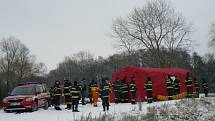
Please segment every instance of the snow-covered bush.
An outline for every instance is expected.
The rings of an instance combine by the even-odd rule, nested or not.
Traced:
[[[181,121],[185,121],[183,120],[190,121],[214,121],[215,119],[215,103],[214,105],[215,99],[213,98],[201,98],[197,99],[193,98],[194,99],[184,99],[180,101],[176,102],[176,104],[171,106],[166,106],[164,105],[156,109],[157,120],[168,121],[175,121],[173,120]]]

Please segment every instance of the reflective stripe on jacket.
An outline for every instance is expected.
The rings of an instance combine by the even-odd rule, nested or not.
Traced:
[[[130,83],[130,90],[131,92],[135,92],[137,88],[136,87],[136,83],[135,85],[134,80],[131,80]]]
[[[81,91],[80,87],[76,86],[75,86],[71,88],[71,91],[72,99],[78,99],[79,101],[80,97]]]
[[[145,87],[146,91],[152,91],[152,81],[151,80],[147,80],[146,84],[145,82]]]
[[[167,79],[166,82],[167,89],[173,89],[173,85],[174,85],[172,80],[171,79]]]
[[[186,86],[188,87],[192,87],[192,81],[191,77],[187,77],[185,81]]]
[[[108,98],[110,94],[110,89],[109,85],[105,84],[103,84],[100,88],[100,97],[103,98]]]
[[[56,86],[53,88],[53,96],[61,96],[62,95],[61,88]]]

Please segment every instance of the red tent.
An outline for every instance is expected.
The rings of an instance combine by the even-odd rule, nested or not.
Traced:
[[[132,75],[135,75],[135,78],[136,76],[135,82],[137,86],[137,96],[138,100],[145,101],[146,93],[145,88],[144,90],[144,85],[146,81],[148,76],[151,76],[151,78],[153,82],[153,100],[157,100],[157,95],[167,95],[166,84],[166,78],[168,74],[172,75],[173,76],[177,75],[181,85],[180,86],[180,92],[185,92],[187,91],[186,87],[185,82],[186,73],[188,72],[192,73],[188,70],[179,68],[147,68],[129,67],[126,67],[122,68],[112,74],[112,82],[114,82],[118,76],[121,80],[122,79],[125,77],[128,84],[129,84]],[[114,94],[112,91],[111,96],[111,97],[112,102],[114,98]]]

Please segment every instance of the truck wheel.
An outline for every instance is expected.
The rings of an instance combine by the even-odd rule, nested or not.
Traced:
[[[44,109],[47,110],[49,106],[49,103],[47,99],[44,105]]]
[[[51,99],[47,99],[48,103],[48,107],[51,107],[52,106]]]
[[[4,110],[4,112],[8,113],[12,113],[12,111]]]
[[[38,110],[38,102],[36,100],[33,104],[32,110],[31,111],[33,112]]]

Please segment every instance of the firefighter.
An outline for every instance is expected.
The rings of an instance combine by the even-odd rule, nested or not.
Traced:
[[[196,97],[199,98],[200,87],[200,83],[199,82],[196,78],[195,76],[193,79],[195,85],[196,93]]]
[[[114,93],[115,95],[115,99],[114,100],[117,105],[120,101],[122,99],[120,97],[121,93],[120,88],[121,90],[121,82],[119,78],[117,77],[115,82],[114,82],[112,86],[113,86]]]
[[[180,94],[180,79],[179,81],[178,76],[175,76],[174,85],[174,89],[175,95]]]
[[[81,89],[78,85],[77,81],[74,81],[74,84],[71,89],[72,101],[72,111],[75,112],[80,112],[78,110],[78,106],[81,95]]]
[[[61,110],[60,105],[60,100],[62,93],[61,87],[60,86],[60,82],[57,80],[56,79],[53,89],[53,103],[56,110]]]
[[[166,81],[166,85],[168,94],[168,99],[171,100],[172,100],[174,93],[174,86],[173,88],[174,85],[173,80],[172,80],[170,75],[169,74]]]
[[[106,111],[106,109],[109,110],[109,103],[110,89],[109,85],[107,84],[104,78],[102,79],[102,83],[100,87],[100,97],[102,101],[103,111]]]
[[[82,79],[81,88],[81,95],[82,99],[81,102],[82,100],[82,105],[86,105],[85,101],[87,88],[86,83],[86,79],[84,78]]]
[[[152,81],[150,76],[148,76],[146,81],[145,86],[144,85],[147,95],[147,103],[152,103],[153,99],[153,93],[152,89],[153,89]]]
[[[95,84],[95,80],[94,79],[92,80],[91,81],[89,85],[89,89],[88,87],[89,91],[88,90],[89,93],[89,98],[91,105],[92,103],[92,88],[96,86]]]
[[[202,80],[202,87],[206,98],[207,96],[208,98],[208,86],[207,82],[203,79]]]
[[[67,106],[68,107],[64,108],[70,110],[71,109],[71,105],[72,101],[70,90],[71,91],[72,86],[69,80],[63,80],[65,81],[64,86],[64,92],[63,90],[65,99],[65,104],[67,104]]]
[[[121,97],[122,95],[121,99],[122,103],[128,103],[129,101],[129,90],[127,82],[126,84],[126,79],[125,77],[122,81],[121,92]]]
[[[188,98],[192,98],[193,94],[192,85],[192,77],[191,79],[190,75],[188,71],[186,74],[185,82],[187,89],[187,96]]]
[[[50,100],[49,105],[50,107],[55,105],[53,105],[53,100],[54,96],[53,91],[54,87],[52,86],[49,90],[50,96],[50,98],[49,102]]]
[[[136,104],[136,89],[137,91],[136,85],[134,81],[135,80],[135,76],[132,76],[131,79],[130,83],[129,87],[130,85],[131,98],[131,102],[132,104]]]
[[[105,77],[105,80],[108,85],[110,89],[110,94],[112,90],[112,86],[111,81],[108,77]],[[109,98],[109,105],[111,101],[110,98],[109,96]]]
[[[97,107],[97,104],[99,96],[99,87],[98,86],[96,81],[94,87],[92,87],[91,93],[92,91],[92,95],[93,101],[92,99],[93,103],[93,106],[96,107]]]

